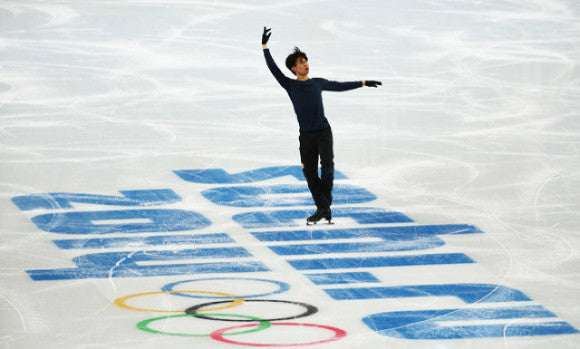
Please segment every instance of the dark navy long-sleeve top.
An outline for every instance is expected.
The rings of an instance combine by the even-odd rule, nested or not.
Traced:
[[[271,55],[269,49],[264,49],[264,54],[268,68],[282,87],[286,90],[292,102],[298,121],[301,132],[321,130],[330,127],[329,123],[324,114],[322,95],[322,91],[326,90],[331,91],[344,91],[362,87],[362,81],[341,82],[331,81],[321,78],[314,78],[303,81],[288,78],[278,68]]]

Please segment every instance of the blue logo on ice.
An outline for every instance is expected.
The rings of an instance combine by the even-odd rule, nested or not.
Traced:
[[[574,327],[564,321],[550,321],[557,316],[539,305],[510,305],[511,302],[531,302],[531,298],[519,290],[501,285],[472,283],[466,284],[459,283],[392,286],[385,284],[372,272],[377,268],[396,268],[414,266],[476,264],[475,260],[463,253],[433,253],[428,251],[445,245],[444,235],[482,234],[477,227],[466,224],[436,225],[420,225],[404,214],[361,205],[375,200],[376,196],[362,187],[340,183],[346,176],[336,171],[333,216],[349,218],[358,224],[354,228],[311,230],[276,230],[296,226],[312,211],[294,208],[312,204],[306,183],[290,184],[256,185],[257,182],[289,176],[304,182],[301,167],[271,167],[231,174],[221,169],[173,171],[184,181],[207,186],[200,194],[215,205],[250,209],[232,216],[234,221],[319,287],[334,301],[430,297],[455,297],[469,306],[456,309],[414,310],[369,314],[361,320],[372,330],[387,336],[410,339],[449,339],[524,336],[540,336],[579,333]],[[72,237],[52,240],[59,249],[121,249],[125,251],[87,253],[73,258],[74,268],[28,270],[29,277],[36,281],[92,278],[133,277],[153,277],[163,275],[179,275],[262,272],[270,270],[265,262],[258,260],[242,246],[232,246],[236,241],[226,233],[183,233],[171,235],[166,233],[201,230],[213,224],[199,212],[165,207],[182,201],[181,197],[171,189],[121,191],[119,196],[70,193],[47,193],[14,197],[12,202],[23,211],[49,211],[30,218],[40,230]],[[132,207],[119,210],[75,211],[75,204]],[[179,249],[150,251],[151,247],[176,245]],[[164,233],[164,235],[142,236],[141,233]],[[373,241],[360,242],[362,237]]]

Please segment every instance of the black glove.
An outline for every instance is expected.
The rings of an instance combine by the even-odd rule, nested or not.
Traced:
[[[264,29],[262,37],[262,45],[268,44],[267,43],[271,35],[271,29],[267,29],[264,25]]]
[[[379,86],[377,85],[382,85],[382,82],[378,81],[370,80],[366,80],[365,83],[366,86],[371,87],[375,87],[375,88]]]

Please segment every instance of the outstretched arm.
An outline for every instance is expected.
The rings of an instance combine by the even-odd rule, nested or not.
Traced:
[[[267,43],[271,34],[271,30],[264,27],[264,31],[262,37],[262,46],[266,63],[269,69],[278,82],[283,88],[287,89],[289,84],[289,78],[284,75],[278,67],[273,59],[267,46]]]
[[[364,85],[364,81],[360,81],[342,82],[325,80],[324,78],[323,82],[322,87],[323,90],[334,91],[345,91],[362,87]]]
[[[324,80],[322,88],[323,90],[334,91],[345,91],[357,88],[364,86],[373,87],[377,87],[377,85],[381,85],[383,84],[379,81],[370,80],[366,81],[365,80],[361,81],[342,82],[334,81]]]

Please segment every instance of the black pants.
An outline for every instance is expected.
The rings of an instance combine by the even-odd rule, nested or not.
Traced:
[[[334,177],[333,146],[333,140],[331,127],[319,131],[301,132],[299,137],[300,145],[300,153],[303,170],[304,175],[307,181],[310,192],[318,209],[324,209],[329,208],[332,203],[332,190]],[[318,161],[319,157],[321,165],[321,178],[318,174]]]

